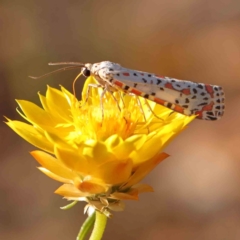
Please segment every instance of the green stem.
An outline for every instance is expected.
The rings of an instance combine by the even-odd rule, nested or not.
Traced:
[[[77,204],[79,202],[77,201],[73,201],[73,202],[65,206],[61,207],[60,208],[60,209],[65,210],[67,210],[71,208]]]
[[[92,227],[94,223],[96,215],[95,212],[87,218],[83,224],[80,230],[76,239],[77,240],[84,240],[84,239],[88,233],[89,231]]]
[[[103,234],[106,226],[107,220],[107,219],[106,215],[103,214],[98,211],[96,211],[96,218],[93,230],[91,236],[89,240],[101,240]]]

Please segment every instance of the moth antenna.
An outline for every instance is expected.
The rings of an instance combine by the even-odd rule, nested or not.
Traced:
[[[61,68],[45,74],[40,76],[28,76],[33,79],[38,79],[49,76],[50,75],[55,73],[60,72],[67,70],[78,69],[82,67],[79,66],[71,66],[67,67]]]
[[[82,74],[82,72],[80,72],[76,77],[73,82],[73,93],[76,99],[76,97],[75,84],[78,79]]]
[[[85,67],[85,64],[80,62],[51,62],[47,64],[52,66],[55,65],[53,66],[60,65],[72,65],[76,66]]]

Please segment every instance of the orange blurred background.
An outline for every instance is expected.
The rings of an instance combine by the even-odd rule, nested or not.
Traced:
[[[13,119],[21,119],[15,111],[17,105],[14,99],[25,99],[39,103],[37,92],[45,93],[47,84],[56,88],[60,84],[71,90],[71,84],[78,71],[63,72],[40,80],[31,80],[27,75],[40,75],[56,69],[47,65],[48,62],[67,61],[97,62],[107,60],[119,63],[125,67],[193,81],[220,85],[225,88],[227,110],[222,120],[215,122],[196,120],[165,150],[172,156],[157,167],[144,181],[154,187],[155,193],[142,195],[138,202],[126,202],[126,211],[114,214],[113,219],[109,220],[104,239],[127,240],[163,239],[172,240],[236,240],[240,238],[240,92],[240,0],[234,0],[148,0],[130,0],[114,1],[106,0],[32,1],[0,0],[0,65],[1,85],[0,92],[1,100],[0,104],[1,114]],[[83,215],[84,202],[67,211],[59,210],[68,203],[53,193],[60,184],[48,178],[36,169],[38,165],[28,152],[36,149],[22,139],[2,122],[0,128],[1,151],[0,168],[0,239],[19,239],[29,240],[56,239],[60,240],[75,239],[79,229],[86,216]],[[80,95],[83,79],[76,84]]]

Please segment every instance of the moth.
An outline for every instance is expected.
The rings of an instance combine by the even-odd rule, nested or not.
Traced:
[[[225,107],[224,100],[224,91],[220,86],[201,83],[197,83],[190,81],[161,76],[151,73],[128,69],[123,67],[119,64],[108,61],[104,61],[92,64],[90,63],[67,62],[49,63],[49,65],[68,65],[70,66],[54,71],[55,72],[77,68],[81,68],[84,77],[93,76],[104,89],[111,89],[111,91],[122,91],[128,94],[133,94],[155,102],[156,103],[164,106],[177,112],[188,116],[197,115],[197,119],[210,120],[218,120],[223,116]]]

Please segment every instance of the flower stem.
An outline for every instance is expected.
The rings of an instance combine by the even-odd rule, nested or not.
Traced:
[[[93,230],[91,236],[89,240],[101,240],[103,234],[106,226],[107,220],[107,219],[106,215],[103,214],[98,211],[96,211],[96,218]]]
[[[84,240],[84,239],[88,233],[89,231],[92,227],[94,223],[96,215],[95,212],[89,216],[85,221],[81,227],[77,237],[76,240]]]
[[[65,206],[61,207],[60,208],[60,209],[65,210],[67,210],[71,208],[77,204],[79,202],[77,201],[73,201],[73,202]]]

